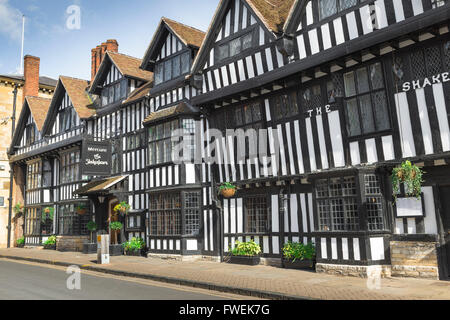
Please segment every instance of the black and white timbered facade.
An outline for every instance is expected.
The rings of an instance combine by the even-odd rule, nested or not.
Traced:
[[[26,169],[27,220],[31,225],[36,215],[32,208],[41,208],[49,203],[58,209],[52,231],[63,235],[72,213],[70,203],[86,201],[90,210],[88,215],[105,230],[115,203],[126,201],[134,208],[126,218],[121,240],[135,236],[145,238],[149,254],[191,258],[203,256],[217,260],[228,255],[235,242],[253,240],[261,246],[263,258],[270,263],[280,263],[283,245],[288,241],[312,243],[316,246],[317,270],[335,272],[401,274],[409,270],[425,277],[448,279],[450,272],[449,232],[450,228],[450,130],[450,35],[449,31],[450,3],[445,0],[316,0],[291,1],[221,0],[207,34],[167,18],[162,19],[142,60],[107,51],[93,80],[80,91],[86,96],[85,109],[77,108],[79,98],[61,79],[42,131],[32,131],[33,117],[24,114],[23,129],[12,158]],[[112,146],[111,175],[104,177],[83,176],[76,166],[80,157],[81,135],[99,141],[110,141]],[[394,202],[390,177],[392,169],[405,160],[411,160],[425,171],[421,200],[400,197]],[[229,181],[239,187],[237,194],[228,200],[217,195],[217,186]],[[257,137],[247,133],[244,144],[244,157],[240,157],[240,142],[237,132],[258,132]],[[413,259],[402,260],[397,253],[405,248],[416,250]],[[37,181],[51,171],[51,187]],[[71,222],[83,234],[84,221]],[[180,153],[176,146],[181,141],[184,147]],[[174,140],[174,131],[183,133]]]

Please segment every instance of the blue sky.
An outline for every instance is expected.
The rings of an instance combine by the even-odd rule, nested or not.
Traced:
[[[91,49],[108,39],[116,39],[119,44],[119,52],[140,58],[144,55],[146,49],[162,16],[170,18],[205,31],[207,30],[219,0],[109,0],[4,0],[0,0],[0,74],[9,74],[16,73],[20,68],[20,58],[22,14],[26,15],[24,55],[29,54],[41,57],[40,74],[56,78],[60,75],[70,76],[90,80],[91,58]],[[80,29],[76,30],[69,29],[66,23],[70,17],[66,10],[74,4],[80,8],[81,18]]]

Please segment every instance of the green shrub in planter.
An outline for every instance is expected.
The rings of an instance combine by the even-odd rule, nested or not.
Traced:
[[[141,238],[137,238],[133,237],[131,240],[124,243],[122,245],[126,253],[127,252],[136,252],[143,249],[145,247],[145,243],[143,239]]]
[[[261,247],[252,240],[248,242],[244,242],[236,241],[235,244],[235,248],[231,250],[232,255],[237,256],[256,256],[260,254],[261,252]]]
[[[44,242],[44,249],[54,249],[56,246],[56,236],[52,235],[54,236],[50,236],[47,240],[47,241]]]
[[[25,239],[26,238],[22,237],[18,239],[17,238],[16,243],[17,247],[22,248],[24,247],[25,243]]]
[[[284,246],[282,250],[283,254],[283,257],[287,260],[294,262],[297,260],[314,260],[315,258],[315,248],[313,244],[309,242],[306,246],[302,243],[294,242],[290,242],[289,240]]]

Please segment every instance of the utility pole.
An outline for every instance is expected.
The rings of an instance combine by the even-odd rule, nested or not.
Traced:
[[[14,176],[13,169],[10,165],[10,182],[9,203],[8,219],[8,223],[7,230],[8,228],[7,237],[7,248],[10,248],[11,236],[11,226],[12,214],[13,182],[13,178]],[[12,92],[14,96],[13,101],[13,109],[12,118],[11,116],[12,121],[11,138],[14,138],[15,128],[16,108],[18,88],[18,83],[16,83],[13,92]]]

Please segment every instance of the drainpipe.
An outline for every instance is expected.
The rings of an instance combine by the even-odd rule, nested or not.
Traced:
[[[14,176],[13,169],[10,164],[10,180],[9,203],[8,219],[7,234],[7,248],[10,248],[11,236],[11,228],[12,212],[13,184],[13,180]],[[12,92],[14,96],[13,101],[13,111],[11,119],[12,119],[12,123],[11,138],[13,138],[15,130],[15,122],[16,108],[16,104],[18,89],[17,91],[18,85],[16,82],[13,92]]]

